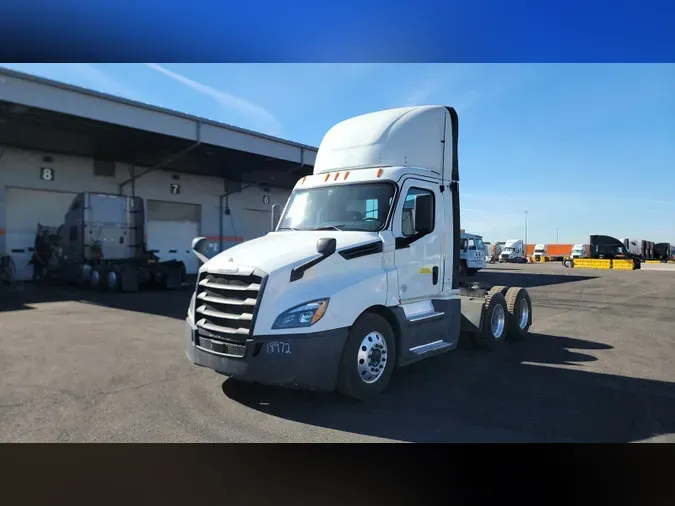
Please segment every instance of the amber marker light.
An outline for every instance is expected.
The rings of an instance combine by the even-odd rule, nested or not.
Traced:
[[[379,178],[383,173],[383,169],[381,168],[377,170],[376,177]]]
[[[348,171],[344,173],[343,179],[346,180],[349,175],[349,171]]]
[[[326,300],[322,301],[319,307],[316,311],[311,321],[312,325],[322,318],[327,308],[328,302],[329,301]]]

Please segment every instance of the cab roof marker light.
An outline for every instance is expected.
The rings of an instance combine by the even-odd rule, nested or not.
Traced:
[[[343,179],[346,180],[349,175],[349,171],[346,171],[344,174]]]
[[[383,173],[383,169],[381,168],[379,168],[376,174],[376,177],[379,178]]]
[[[304,184],[306,180],[306,176],[305,176],[301,179],[300,184]]]
[[[334,177],[333,179],[335,182],[338,178],[340,174],[341,173],[337,172]]]
[[[328,181],[329,177],[330,177],[330,173],[327,173],[324,179],[324,182]]]

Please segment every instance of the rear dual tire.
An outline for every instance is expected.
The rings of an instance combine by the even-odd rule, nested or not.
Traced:
[[[479,348],[487,350],[494,350],[500,348],[506,340],[513,341],[522,341],[527,338],[532,321],[532,311],[531,302],[528,292],[524,288],[516,287],[494,286],[485,297],[483,320],[481,330],[474,334],[474,343]]]

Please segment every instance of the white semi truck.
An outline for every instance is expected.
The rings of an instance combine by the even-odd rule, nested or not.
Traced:
[[[525,263],[527,261],[525,253],[525,245],[522,240],[510,239],[504,245],[501,250],[499,257],[499,262]]]
[[[203,263],[188,310],[184,335],[187,357],[194,363],[241,380],[297,388],[340,391],[353,398],[364,399],[377,395],[387,386],[394,368],[457,348],[461,330],[472,336],[476,345],[489,350],[502,345],[505,339],[524,339],[532,322],[531,300],[525,288],[496,286],[488,290],[460,285],[460,217],[458,157],[457,152],[458,118],[455,109],[438,105],[387,110],[351,118],[332,127],[321,141],[312,175],[299,179],[277,222],[278,208],[273,209],[273,232],[231,248],[210,259],[204,255],[206,238],[194,238],[193,249]]]
[[[590,254],[590,244],[574,244],[570,255],[572,259],[579,259],[588,258]]]
[[[485,268],[486,262],[485,248],[482,240],[482,236],[462,232],[460,236],[460,275],[474,275],[480,270]]]
[[[534,260],[538,262],[541,261],[546,261],[546,260],[548,256],[548,249],[546,244],[536,244],[534,248],[533,253]]]

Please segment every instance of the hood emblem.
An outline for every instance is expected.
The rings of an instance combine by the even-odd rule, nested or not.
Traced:
[[[227,266],[229,267],[225,267],[216,269],[216,272],[222,274],[234,274],[238,272],[239,268],[235,266]]]

